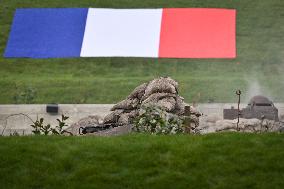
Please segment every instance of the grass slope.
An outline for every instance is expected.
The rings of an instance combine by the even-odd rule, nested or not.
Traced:
[[[208,101],[222,102],[235,101],[234,91],[238,88],[246,91],[256,86],[250,84],[259,82],[264,92],[269,91],[269,95],[276,101],[284,101],[284,75],[284,53],[283,49],[284,43],[284,0],[256,0],[252,1],[244,0],[235,1],[231,0],[174,0],[85,0],[6,0],[2,0],[0,8],[0,87],[0,103],[114,103],[123,98],[137,85],[158,76],[170,76],[180,82],[180,91],[187,101],[209,102]],[[130,8],[182,7],[206,7],[229,8],[237,9],[237,49],[238,57],[232,60],[226,59],[158,59],[136,58],[87,58],[65,59],[6,59],[2,58],[7,41],[14,12],[16,8],[26,8],[29,7],[97,7]]]
[[[284,144],[283,134],[250,134],[224,133],[201,136],[191,136],[187,135],[169,136],[133,135],[114,137],[37,137],[0,137],[0,184],[1,188],[99,188],[208,188],[284,188],[284,164],[283,160],[284,154],[283,148]]]

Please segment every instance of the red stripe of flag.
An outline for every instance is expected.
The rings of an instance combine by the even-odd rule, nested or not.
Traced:
[[[196,58],[236,58],[236,11],[228,9],[198,8],[163,8],[161,30],[159,52],[159,57]]]

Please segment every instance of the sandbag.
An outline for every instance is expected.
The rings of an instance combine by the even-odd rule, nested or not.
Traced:
[[[155,79],[151,81],[148,85],[145,90],[145,93],[142,99],[143,100],[147,98],[152,94],[157,93],[166,93],[177,94],[177,83],[173,80],[171,78],[165,77],[160,77],[162,78]]]
[[[133,90],[127,98],[130,99],[134,99],[136,98],[140,100],[143,96],[146,88],[148,84],[146,83],[144,83],[140,85]]]
[[[111,110],[112,111],[119,109],[127,110],[131,110],[136,109],[139,103],[139,101],[136,97],[135,99],[127,99],[123,100],[112,107]]]
[[[178,95],[178,83],[169,77],[161,77],[151,81],[148,83],[144,83],[135,88],[128,96],[125,100],[123,100],[112,107],[110,111],[115,111],[106,116],[105,123],[117,123],[117,121],[120,123],[125,124],[133,121],[133,118],[138,117],[141,106],[158,106],[163,109],[169,113],[172,113],[178,115],[184,115],[184,106],[186,105],[183,98]],[[122,110],[118,113],[114,113],[118,110]]]
[[[160,100],[155,104],[159,107],[165,108],[164,109],[168,112],[173,112],[175,109],[176,101],[174,97],[168,97],[164,98]]]
[[[185,110],[185,106],[189,104],[184,103],[184,98],[178,95],[176,97],[176,102],[175,109],[174,113],[178,115],[183,115]]]
[[[123,110],[116,110],[112,112],[106,116],[105,117],[103,122],[104,124],[117,123],[117,122],[119,118],[120,114],[122,114]]]

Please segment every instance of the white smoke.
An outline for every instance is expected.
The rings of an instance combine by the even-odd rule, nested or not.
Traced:
[[[245,103],[249,102],[249,101],[253,96],[260,95],[267,97],[271,100],[273,101],[273,98],[270,92],[265,88],[259,82],[256,78],[251,78],[247,79],[248,85],[247,92],[246,90],[244,94],[244,98],[243,98]]]

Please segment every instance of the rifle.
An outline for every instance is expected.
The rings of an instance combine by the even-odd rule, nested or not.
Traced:
[[[111,123],[109,124],[102,124],[95,126],[80,127],[79,130],[79,134],[82,135],[84,134],[93,133],[106,130],[112,128],[124,125],[120,123]]]

